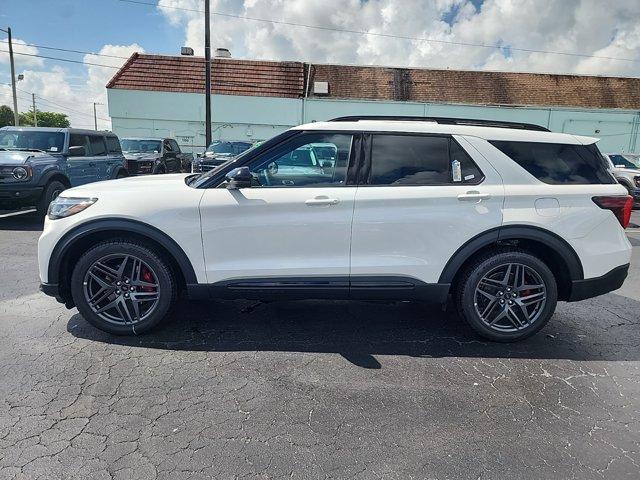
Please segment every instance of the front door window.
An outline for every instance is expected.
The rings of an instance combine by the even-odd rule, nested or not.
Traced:
[[[316,133],[301,135],[266,157],[260,158],[257,163],[250,167],[254,181],[254,187],[307,187],[340,186],[346,183],[347,171],[352,142],[352,136],[348,134]]]

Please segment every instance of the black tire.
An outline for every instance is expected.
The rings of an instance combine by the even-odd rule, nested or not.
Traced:
[[[117,174],[115,178],[115,179],[119,179],[126,178],[128,176],[126,172],[122,170],[120,170]]]
[[[57,180],[52,180],[44,187],[43,192],[36,206],[38,216],[43,217],[47,214],[47,211],[50,203],[63,191],[67,188],[63,183]]]
[[[76,264],[71,277],[71,294],[80,314],[90,323],[97,328],[116,335],[136,335],[148,332],[160,324],[175,302],[177,291],[176,281],[168,262],[145,244],[127,238],[110,240],[100,243],[83,254]],[[101,304],[96,302],[97,308],[89,302],[90,288],[92,280],[89,270],[96,267],[96,262],[107,263],[114,258],[123,257],[131,259],[129,265],[136,259],[141,262],[138,271],[138,281],[141,267],[147,268],[157,286],[154,291],[158,292],[157,299],[147,314],[139,315],[137,320],[134,313],[129,322],[105,317],[112,317],[122,313],[121,307],[123,302],[127,305],[129,312],[133,313],[133,295],[145,294],[142,290],[147,287],[138,287],[138,292],[131,291],[130,295],[115,289],[124,287],[115,287],[116,281],[124,283],[130,269],[126,265],[124,276],[106,277],[110,286],[105,292],[112,291]],[[121,299],[119,305],[101,313],[97,312],[108,303],[116,302],[117,298]],[[134,275],[130,275],[131,279],[128,289],[134,285]],[[141,312],[140,304],[136,302]],[[128,295],[127,300],[123,299]]]
[[[164,174],[166,173],[166,169],[165,167],[161,165],[155,170],[154,174]]]
[[[503,342],[512,342],[522,340],[533,335],[543,328],[554,313],[557,303],[557,285],[554,275],[545,263],[537,257],[527,252],[515,249],[491,251],[484,255],[471,264],[462,274],[455,293],[455,301],[460,315],[473,330],[481,336],[492,341]],[[518,282],[510,285],[496,285],[505,278],[514,278],[506,283]],[[506,311],[506,316],[499,319],[492,325],[490,324]],[[515,274],[524,275],[519,281],[515,280]],[[534,286],[534,280],[538,288],[520,288]]]

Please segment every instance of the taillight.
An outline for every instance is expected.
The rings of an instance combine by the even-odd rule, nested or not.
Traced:
[[[630,219],[633,206],[633,198],[630,196],[597,196],[591,198],[600,208],[612,211],[624,229],[630,224]]]

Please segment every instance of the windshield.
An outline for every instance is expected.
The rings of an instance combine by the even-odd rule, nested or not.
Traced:
[[[613,154],[609,156],[615,167],[621,168],[625,168],[636,169],[640,168],[640,163],[636,157],[634,163],[634,156],[625,156],[618,154]]]
[[[64,141],[65,135],[61,132],[35,131],[25,130],[13,130],[9,129],[0,131],[0,150],[18,150],[31,151],[62,152],[64,148]]]
[[[121,142],[122,151],[128,153],[159,153],[161,150],[161,141],[157,140],[131,139],[122,139]]]
[[[217,142],[213,142],[206,150],[207,153],[237,155],[245,151],[251,147],[251,143],[247,142],[232,142],[221,141]]]

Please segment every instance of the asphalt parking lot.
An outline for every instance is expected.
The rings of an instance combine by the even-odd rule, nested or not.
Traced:
[[[620,291],[580,303],[561,304],[550,324],[537,336],[519,344],[504,345],[481,342],[450,313],[415,303],[386,304],[347,302],[214,302],[180,306],[162,331],[137,338],[114,337],[94,329],[77,314],[38,292],[36,245],[40,224],[28,215],[0,219],[0,478],[180,479],[185,478],[328,478],[513,479],[518,478],[637,479],[640,471],[640,227],[628,230],[635,254],[630,277]],[[633,222],[640,226],[640,214],[635,211]]]

